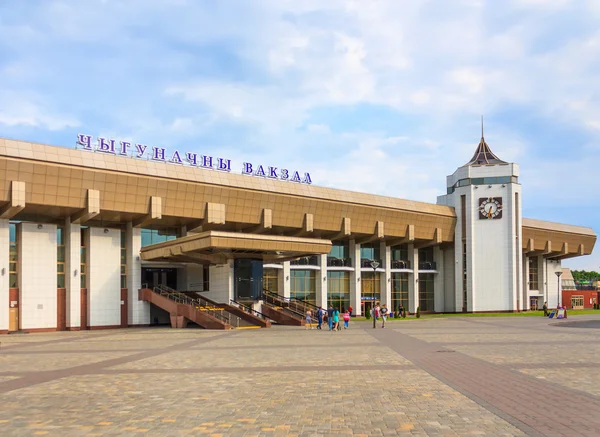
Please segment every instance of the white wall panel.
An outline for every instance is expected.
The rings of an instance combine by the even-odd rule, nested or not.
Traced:
[[[120,295],[120,229],[109,229],[106,234],[103,228],[89,228],[90,236],[88,250],[88,270],[89,280],[88,297],[89,301],[88,310],[90,327],[97,326],[109,326],[120,325],[121,320],[120,313],[121,302]]]
[[[138,291],[141,287],[141,269],[142,269],[140,257],[141,241],[141,229],[133,227],[131,222],[128,222],[126,229],[127,275],[128,301],[128,325],[146,325],[150,324],[150,303],[138,299]]]
[[[19,247],[20,251],[19,256],[21,269],[19,275],[20,283],[21,329],[57,328],[57,245],[56,226],[47,224],[40,225],[32,223],[21,223],[21,238]]]
[[[0,220],[0,331],[8,330],[9,324],[9,245],[9,220]],[[4,273],[2,275],[2,269],[4,269]]]
[[[72,223],[68,217],[65,222],[65,276],[66,298],[66,327],[80,327],[81,315],[81,225]],[[74,274],[76,269],[77,275]]]

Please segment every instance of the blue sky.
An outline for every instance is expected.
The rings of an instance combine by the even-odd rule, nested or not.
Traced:
[[[104,135],[154,145],[229,157],[241,167],[243,160],[310,171],[314,184],[432,202],[445,191],[445,177],[470,158],[480,137],[480,114],[485,116],[486,141],[500,158],[520,163],[525,217],[589,226],[600,232],[600,3],[596,0],[419,0],[302,0],[160,0],[14,1],[0,0],[0,136],[73,147],[77,133]],[[573,268],[600,269],[600,248],[593,255],[566,262]]]

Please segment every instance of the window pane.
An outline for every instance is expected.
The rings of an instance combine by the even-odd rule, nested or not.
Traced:
[[[9,224],[10,243],[16,243],[17,238],[16,235],[16,224]]]
[[[58,274],[57,277],[57,288],[65,288],[65,275],[63,274]]]
[[[86,275],[84,274],[83,273],[80,277],[80,288],[86,288]]]
[[[127,288],[127,277],[125,276],[121,276],[121,288]]]
[[[10,273],[9,280],[9,287],[12,288],[18,288],[17,274],[15,273]]]
[[[60,273],[64,273],[64,266],[65,268],[64,264],[60,263],[58,263],[57,266],[57,272]]]
[[[63,246],[59,246],[57,249],[57,261],[60,262],[64,262],[65,260],[65,247]]]

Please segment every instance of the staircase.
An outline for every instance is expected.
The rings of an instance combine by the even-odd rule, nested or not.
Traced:
[[[161,285],[152,289],[147,288],[139,290],[139,299],[146,301],[168,312],[171,318],[171,326],[174,328],[185,328],[189,320],[206,329],[220,329],[224,330],[249,326],[247,321],[229,312],[223,307],[211,303],[200,297],[194,298],[165,286]]]
[[[299,299],[291,298],[287,298],[271,292],[264,290],[262,296],[263,303],[261,311],[268,317],[283,325],[304,326],[307,311],[311,311],[313,319],[316,319],[316,313],[318,307]]]
[[[260,313],[247,306],[233,300],[230,300],[229,304],[218,303],[210,299],[200,295],[196,292],[181,292],[190,297],[202,300],[207,304],[216,306],[223,309],[226,312],[238,317],[246,322],[246,327],[261,327],[266,328],[271,326],[272,320]]]

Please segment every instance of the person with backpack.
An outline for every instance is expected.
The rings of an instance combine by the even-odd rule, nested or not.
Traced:
[[[334,330],[333,329],[333,318],[334,310],[332,305],[330,305],[327,311],[327,316],[329,328],[330,331]]]
[[[350,315],[349,311],[346,311],[343,316],[344,324],[344,329],[348,329],[349,327]]]
[[[385,328],[385,323],[387,319],[388,314],[388,310],[386,304],[383,304],[380,310],[380,312],[382,320],[382,328]]]

